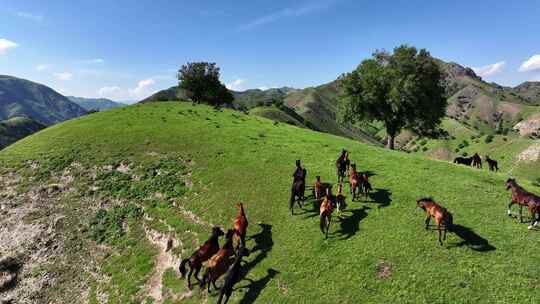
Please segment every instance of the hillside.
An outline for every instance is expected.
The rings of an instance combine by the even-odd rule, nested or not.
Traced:
[[[87,98],[71,96],[67,96],[68,99],[82,107],[87,111],[94,110],[102,111],[103,110],[114,108],[125,106],[125,104],[113,101],[109,99],[103,98]]]
[[[28,117],[44,125],[51,125],[69,119],[81,116],[85,114],[86,110],[50,88],[40,84],[26,80],[9,76],[0,75],[0,119],[4,120],[14,117],[21,116]]]
[[[15,142],[20,139],[32,134],[46,127],[45,126],[29,118],[25,117],[14,117],[7,120],[0,121],[0,150],[7,146]]]
[[[92,114],[53,126],[13,144],[0,153],[1,175],[0,272],[10,283],[0,298],[25,303],[211,303],[216,302],[216,292],[187,291],[185,280],[178,279],[178,263],[206,240],[212,224],[231,228],[237,200],[244,203],[249,222],[247,244],[251,252],[243,267],[246,277],[234,292],[230,303],[472,303],[534,303],[540,286],[536,242],[539,235],[505,214],[509,194],[504,188],[505,174],[493,174],[419,156],[382,149],[347,139],[271,121],[257,116],[185,103],[150,103],[130,106]],[[343,147],[350,150],[352,159],[362,171],[371,171],[374,190],[369,201],[349,202],[341,220],[334,218],[329,239],[325,241],[318,227],[318,204],[310,198],[304,210],[292,217],[287,207],[292,173],[296,159],[301,159],[308,170],[309,184],[320,174],[324,182],[335,180],[334,161]],[[444,247],[437,244],[435,231],[424,231],[424,213],[415,207],[417,198],[428,195],[443,203],[454,215],[456,233],[450,233]],[[540,192],[529,183],[520,179],[524,187]]]

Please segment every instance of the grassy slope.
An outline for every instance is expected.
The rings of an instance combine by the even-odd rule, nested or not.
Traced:
[[[43,162],[70,153],[85,166],[124,160],[144,160],[151,157],[148,152],[183,155],[192,158],[195,186],[186,199],[178,198],[182,205],[207,221],[229,227],[235,214],[233,202],[244,201],[250,225],[248,231],[250,248],[257,245],[267,249],[255,251],[248,259],[249,278],[255,282],[244,292],[235,291],[232,303],[277,302],[345,303],[350,302],[381,303],[385,302],[414,303],[532,303],[540,287],[537,243],[539,233],[527,231],[525,226],[506,216],[505,207],[509,197],[503,186],[504,176],[470,169],[439,161],[428,160],[418,156],[384,150],[346,139],[281,124],[276,125],[270,120],[229,111],[217,112],[205,106],[194,107],[183,103],[154,103],[115,109],[59,124],[18,142],[0,153],[0,160],[8,167],[28,159],[38,159]],[[334,180],[333,163],[341,148],[347,148],[360,169],[373,171],[372,183],[378,191],[374,198],[383,204],[351,202],[343,220],[333,223],[329,240],[325,241],[318,228],[318,207],[310,199],[305,210],[292,217],[286,206],[295,159],[301,158],[308,169],[309,180],[320,174],[324,180]],[[436,243],[436,232],[423,230],[423,213],[415,207],[415,198],[430,194],[454,212],[455,222],[471,230],[497,249],[489,251],[477,251],[483,246],[470,246],[455,234],[449,235],[448,243],[442,248]],[[197,230],[179,216],[177,208],[156,205],[148,210],[154,218],[162,219],[180,233],[187,229]],[[391,275],[383,280],[377,277],[378,265],[391,265]],[[267,274],[270,269],[280,272],[270,280]],[[265,232],[259,224],[271,225],[271,233]],[[201,302],[196,293],[188,302]]]
[[[306,127],[303,123],[294,117],[288,114],[274,106],[262,106],[260,107],[255,107],[249,111],[250,114],[260,116],[278,122],[286,123],[300,127]]]
[[[38,131],[46,127],[45,126],[29,118],[25,117],[14,117],[8,120],[0,121],[0,149],[22,138]]]

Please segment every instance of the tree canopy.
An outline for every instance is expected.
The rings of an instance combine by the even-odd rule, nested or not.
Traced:
[[[352,72],[342,76],[341,83],[343,93],[340,97],[340,108],[339,115],[342,122],[354,123],[360,121],[382,121],[385,126],[388,140],[387,147],[393,150],[395,138],[402,129],[409,129],[420,135],[429,136],[436,133],[442,117],[444,117],[447,105],[444,87],[441,82],[442,74],[436,62],[425,49],[418,50],[413,47],[403,45],[394,49],[393,54],[383,51],[376,51],[370,59],[365,60]]]
[[[232,103],[234,97],[230,91],[220,82],[220,69],[215,63],[201,62],[194,62],[183,65],[178,72],[179,88],[186,90],[186,94],[193,102],[197,103],[206,102],[212,105],[218,106],[222,104],[227,104]]]

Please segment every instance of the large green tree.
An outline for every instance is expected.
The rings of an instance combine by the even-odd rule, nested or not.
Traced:
[[[215,63],[201,62],[194,62],[183,65],[178,72],[179,88],[184,89],[188,97],[195,103],[206,102],[213,105],[218,106],[222,104],[230,104],[234,99],[232,94],[220,81],[220,69]]]
[[[353,123],[361,121],[380,121],[384,123],[387,135],[387,148],[394,149],[395,138],[402,129],[409,129],[420,135],[428,136],[436,134],[442,117],[444,117],[447,105],[444,86],[442,84],[442,74],[436,62],[427,51],[423,49],[419,51],[413,47],[403,45],[394,49],[393,54],[383,51],[376,51],[370,59],[365,60],[352,72],[342,76],[341,80],[342,90],[339,115],[342,122]]]

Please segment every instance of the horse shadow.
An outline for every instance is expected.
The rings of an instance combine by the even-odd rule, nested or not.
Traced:
[[[258,297],[262,291],[275,276],[281,272],[272,269],[268,269],[266,275],[262,278],[258,280],[254,281],[250,279],[246,278],[244,279],[250,282],[250,284],[237,288],[248,288],[243,297],[239,303],[244,304],[248,304],[255,303]]]
[[[378,208],[382,208],[386,207],[390,205],[392,201],[391,196],[392,196],[392,192],[386,189],[376,188],[374,192],[369,193],[369,199],[370,197],[372,203],[375,203],[379,205]]]
[[[356,234],[359,230],[359,225],[362,220],[368,216],[366,210],[372,209],[370,207],[364,206],[360,209],[345,210],[344,213],[350,213],[352,214],[347,216],[340,219],[339,218],[340,230],[335,232],[340,235],[341,239],[345,240],[350,238]]]
[[[496,249],[493,245],[489,244],[489,241],[476,233],[470,228],[456,224],[453,227],[452,232],[457,236],[462,239],[462,241],[449,247],[461,247],[466,246],[475,251],[482,252],[492,251]]]

